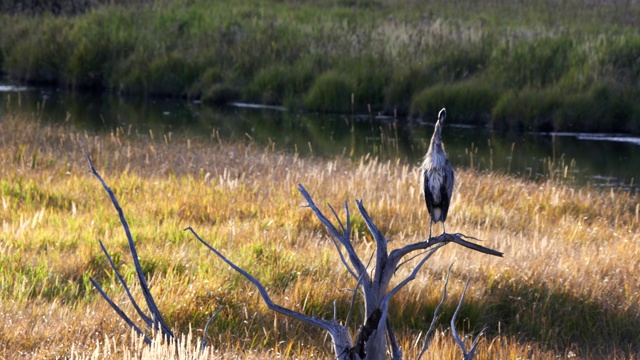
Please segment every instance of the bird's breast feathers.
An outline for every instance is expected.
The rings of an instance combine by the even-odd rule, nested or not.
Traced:
[[[443,178],[444,172],[440,169],[432,169],[427,169],[427,177],[429,180],[428,186],[431,193],[433,197],[434,203],[438,204],[441,201],[440,190],[443,185]]]

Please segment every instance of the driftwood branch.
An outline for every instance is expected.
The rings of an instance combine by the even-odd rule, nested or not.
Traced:
[[[228,259],[213,247],[205,241],[190,227],[184,229],[190,231],[196,238],[200,242],[236,271],[242,275],[254,285],[258,290],[264,302],[269,309],[306,323],[323,329],[331,335],[334,345],[334,352],[338,355],[338,359],[351,359],[350,355],[350,351],[352,347],[351,342],[351,338],[346,328],[336,322],[321,319],[310,316],[285,308],[274,303],[263,285],[255,278],[246,271],[238,266]]]
[[[131,254],[141,289],[151,315],[148,315],[142,310],[133,297],[130,290],[105,247],[102,241],[99,240],[99,245],[116,276],[118,280],[123,287],[128,298],[138,315],[147,326],[153,331],[159,331],[165,339],[175,338],[172,330],[168,327],[156,305],[145,277],[142,269],[130,229],[123,212],[113,192],[95,169],[88,152],[86,156],[90,166],[90,171],[100,182],[107,193],[119,216],[120,221],[128,240],[129,249]],[[138,326],[131,319],[106,293],[95,279],[90,277],[90,281],[103,298],[112,308],[138,335],[143,337],[144,342],[149,345],[152,343],[151,338]],[[224,307],[220,307],[210,318],[205,326],[201,343],[204,350],[206,344],[205,339],[208,327],[213,319],[214,319]]]
[[[215,312],[209,319],[206,324],[203,330],[203,336],[201,342],[201,349],[203,352],[206,347],[206,335],[208,331],[208,328],[210,324],[217,316],[224,307],[225,306],[220,306]]]
[[[134,299],[127,285],[114,263],[111,257],[106,249],[103,244],[101,240],[98,240],[101,248],[103,252],[115,274],[120,283],[123,287],[128,297],[134,308],[143,321],[150,327],[153,327],[153,323],[152,319],[147,316],[138,305]],[[92,284],[94,279],[89,279],[92,280]],[[96,283],[94,286],[98,284]]]
[[[351,243],[351,230],[348,204],[345,201],[346,222],[347,226],[341,234],[317,207],[308,193],[302,185],[298,185],[298,189],[307,202],[309,207],[312,209],[318,218],[325,226],[329,232],[330,235],[344,247],[351,263],[355,270],[355,274],[351,274],[357,279],[361,276],[365,283],[370,281],[366,268],[358,256]]]
[[[460,233],[449,234],[451,233],[444,233],[438,236],[430,238],[424,241],[410,244],[392,251],[389,256],[389,262],[397,265],[404,256],[414,251],[427,249],[437,244],[443,244],[454,243],[485,254],[502,257],[503,253],[471,242],[464,239],[471,239],[478,240],[474,238]]]
[[[133,299],[124,281],[118,272],[115,266],[101,242],[100,243],[102,249],[106,255],[119,280],[124,286],[130,300],[141,317],[147,324],[151,324],[154,330],[159,330],[165,336],[171,338],[175,336],[164,320],[152,296],[142,269],[131,233],[123,211],[118,202],[113,192],[94,168],[92,161],[88,153],[86,155],[90,166],[90,172],[98,179],[102,186],[109,196],[112,203],[118,214],[122,226],[128,241],[129,248],[143,295],[150,313],[150,317],[145,315]],[[96,287],[104,298],[111,304],[113,303],[99,286]],[[90,279],[94,286],[98,285],[94,279]],[[135,331],[139,332],[140,328]],[[146,337],[145,341],[149,340]],[[117,311],[122,317],[121,313]]]
[[[444,244],[439,244],[435,247],[429,250],[420,262],[416,265],[411,273],[384,296],[379,307],[383,310],[382,318],[387,322],[387,331],[389,338],[393,356],[394,359],[402,359],[402,352],[395,340],[395,336],[392,327],[388,318],[388,310],[390,302],[393,296],[411,281],[415,279],[415,277],[424,264],[440,247],[444,246]]]
[[[458,305],[451,320],[451,331],[454,338],[458,346],[462,350],[464,360],[471,360],[475,353],[479,340],[488,328],[484,327],[473,340],[471,348],[467,351],[464,345],[464,343],[459,336],[456,330],[455,325],[456,320],[466,294],[467,289],[469,284],[469,280],[467,280],[462,294]]]
[[[143,337],[144,342],[148,345],[151,345],[152,341],[126,314],[126,313],[117,306],[103,290],[97,282],[91,277],[89,280],[104,299],[121,318],[139,335]]]
[[[440,310],[442,305],[447,297],[447,288],[449,280],[452,265],[448,268],[447,273],[443,287],[443,294],[441,300],[434,310],[434,314],[432,320],[428,329],[425,335],[425,341],[420,353],[417,359],[420,360],[422,356],[428,348],[430,341],[431,333],[435,330],[435,325],[440,316]]]
[[[388,317],[386,319],[386,328],[389,340],[391,350],[392,360],[402,360],[402,352],[398,344],[390,321]]]

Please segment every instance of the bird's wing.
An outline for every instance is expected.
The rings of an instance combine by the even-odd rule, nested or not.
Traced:
[[[455,180],[455,176],[454,171],[448,160],[447,161],[445,167],[445,178],[443,179],[443,183],[445,184],[447,192],[447,193],[449,200],[452,196]]]
[[[433,211],[433,204],[434,202],[433,195],[429,189],[429,184],[428,171],[425,169],[423,172],[423,189],[425,201],[428,211],[429,214],[431,215]]]
[[[448,161],[447,162],[444,169],[443,181],[442,185],[440,189],[441,193],[442,215],[442,220],[446,221],[447,216],[452,194],[454,183],[454,178],[455,176],[452,168]]]

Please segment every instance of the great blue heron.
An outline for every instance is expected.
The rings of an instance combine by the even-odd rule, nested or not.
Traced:
[[[443,222],[443,234],[445,233],[444,222],[446,221],[454,184],[454,172],[450,163],[447,158],[441,138],[441,132],[446,116],[446,109],[444,108],[439,112],[438,117],[428,151],[420,168],[422,175],[422,185],[424,196],[430,219],[429,239],[431,236],[431,227],[433,223]]]

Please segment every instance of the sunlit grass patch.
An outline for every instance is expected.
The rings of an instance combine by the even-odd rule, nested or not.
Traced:
[[[230,144],[213,137],[208,140],[189,139],[185,134],[155,134],[117,129],[109,134],[97,134],[6,115],[0,121],[0,313],[0,356],[10,358],[22,353],[34,358],[64,356],[88,357],[110,346],[113,359],[152,349],[137,349],[126,326],[118,320],[87,280],[94,276],[119,303],[125,296],[96,241],[102,240],[128,283],[135,283],[133,267],[124,234],[111,203],[89,171],[84,154],[87,150],[118,199],[131,227],[143,268],[161,311],[178,332],[200,338],[207,319],[221,306],[225,306],[207,334],[212,358],[272,358],[277,353],[289,358],[328,357],[329,342],[320,331],[268,311],[251,285],[214,256],[183,229],[192,225],[204,238],[263,282],[277,303],[307,314],[331,318],[335,299],[338,318],[344,318],[349,310],[353,285],[324,230],[295,189],[302,182],[325,211],[329,202],[340,216],[344,216],[343,201],[362,199],[370,214],[395,247],[425,239],[429,230],[416,168],[400,161],[381,161],[371,157],[322,160],[261,148],[253,142]],[[633,358],[640,335],[640,283],[636,275],[640,226],[639,196],[622,191],[568,187],[557,175],[531,182],[508,175],[456,169],[456,185],[446,231],[468,233],[483,240],[482,244],[505,252],[505,258],[485,258],[450,245],[440,250],[412,283],[400,292],[390,307],[406,357],[415,356],[441,294],[443,273],[453,263],[450,299],[459,297],[465,279],[472,278],[460,319],[459,329],[471,335],[487,324],[490,330],[481,342],[478,358],[529,358],[552,359],[573,354],[581,359]],[[448,323],[456,302],[448,299],[428,358],[459,357],[459,353],[448,332]],[[370,256],[372,244],[363,221],[352,214],[353,242],[363,258]],[[415,260],[398,269],[400,275],[410,271]],[[361,319],[362,309],[355,308],[353,326]],[[134,295],[140,297],[138,286],[133,286]]]

